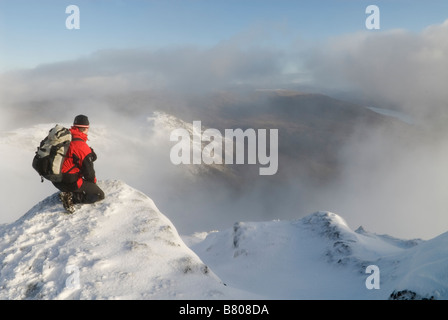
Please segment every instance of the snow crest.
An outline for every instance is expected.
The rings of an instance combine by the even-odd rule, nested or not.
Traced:
[[[238,222],[231,229],[211,233],[191,246],[204,262],[212,268],[221,279],[230,285],[257,292],[272,299],[363,299],[367,300],[380,299],[448,299],[448,280],[446,271],[448,266],[448,233],[428,241],[416,240],[400,240],[387,235],[379,235],[368,232],[361,228],[353,231],[341,216],[330,212],[317,212],[295,221]],[[378,267],[379,289],[373,289],[366,285],[370,274],[368,267],[373,265]]]
[[[0,299],[249,299],[448,299],[448,232],[430,240],[404,240],[368,232],[361,227],[354,232],[342,217],[334,213],[322,211],[291,221],[237,222],[230,229],[181,237],[169,219],[161,213],[149,197],[121,181],[112,180],[98,182],[106,194],[106,199],[92,205],[79,205],[74,215],[66,215],[56,193],[46,198],[13,223],[0,226]],[[367,287],[368,266],[377,266],[379,287],[374,289]]]
[[[150,198],[120,181],[98,182],[106,194],[106,199],[95,204],[79,206],[73,215],[66,215],[56,193],[40,202],[14,223],[0,226],[0,299],[210,299],[238,297],[238,292],[232,292],[183,242],[172,223],[160,212]]]

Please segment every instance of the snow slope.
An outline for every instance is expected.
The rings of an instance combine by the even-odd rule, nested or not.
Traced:
[[[56,193],[43,200],[14,223],[0,226],[0,299],[228,299],[241,297],[241,292],[227,287],[213,273],[183,242],[172,224],[157,208],[151,199],[120,181],[100,182],[108,198],[94,205],[83,205],[72,215],[65,214]]]
[[[289,221],[241,222],[226,230],[180,236],[169,219],[160,212],[150,198],[120,180],[99,181],[106,194],[106,199],[96,204],[79,206],[75,214],[66,215],[56,193],[46,198],[13,223],[0,225],[0,299],[155,299],[210,300],[236,299],[240,300],[355,299],[448,299],[448,232],[430,240],[404,240],[368,232],[361,227],[353,232],[341,216],[330,212],[316,212],[298,220]],[[378,267],[378,289],[368,289],[367,282],[372,283],[368,266]]]
[[[223,231],[196,235],[196,239],[190,239],[191,247],[215,273],[229,285],[258,293],[270,299],[377,299],[383,300],[392,298],[425,299],[448,299],[448,233],[427,241],[397,239],[387,235],[378,235],[366,232],[361,228],[355,231],[351,230],[340,216],[330,212],[317,212],[299,220],[293,221],[243,222],[236,223],[233,228]],[[377,266],[379,271],[379,289],[368,289],[366,282],[371,282],[371,271],[366,268],[372,265]]]

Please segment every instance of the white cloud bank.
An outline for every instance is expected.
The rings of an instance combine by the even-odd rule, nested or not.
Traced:
[[[428,27],[420,33],[411,33],[404,30],[396,30],[385,32],[365,32],[338,37],[321,47],[315,49],[308,62],[308,67],[312,71],[315,82],[323,86],[357,91],[370,99],[382,102],[388,106],[395,107],[414,115],[432,119],[446,112],[448,104],[448,92],[445,87],[448,82],[448,19],[444,23]]]

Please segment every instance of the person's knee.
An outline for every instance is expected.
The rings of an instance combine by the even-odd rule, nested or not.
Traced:
[[[104,193],[88,193],[90,194],[85,194],[83,203],[87,203],[92,204],[98,201],[100,201],[104,199]]]
[[[99,188],[96,184],[89,184],[85,183],[79,190],[77,194],[79,198],[77,202],[82,203],[91,204],[104,199],[105,198],[105,194],[103,190]]]
[[[105,194],[103,190],[99,189],[98,197],[98,201],[106,199],[105,198]]]

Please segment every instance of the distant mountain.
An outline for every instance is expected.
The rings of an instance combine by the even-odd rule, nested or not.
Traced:
[[[234,89],[226,91],[179,97],[175,95],[162,96],[143,91],[132,92],[121,95],[111,94],[104,98],[108,108],[120,116],[119,121],[136,126],[142,126],[142,119],[158,118],[159,123],[165,122],[166,128],[172,130],[175,126],[185,128],[192,125],[195,120],[201,121],[203,128],[215,128],[222,132],[226,129],[279,129],[279,161],[278,172],[268,180],[281,183],[290,179],[306,179],[314,184],[325,184],[337,177],[341,169],[341,152],[350,139],[355,139],[372,128],[379,128],[406,143],[419,134],[415,127],[396,118],[375,112],[365,106],[333,98],[324,94],[277,89]],[[214,174],[224,183],[231,182],[235,188],[242,183],[244,187],[258,179],[258,166],[238,165],[226,166],[196,166],[183,166],[194,173],[212,174],[212,179],[216,178]],[[104,116],[95,116],[93,128],[100,126],[107,127],[107,134],[116,134],[111,126],[116,126],[117,119],[110,117],[106,111]],[[42,102],[45,111],[51,106]],[[127,132],[132,136],[136,132]],[[25,120],[30,123],[30,116]],[[235,176],[239,178],[235,184]]]
[[[378,113],[364,106],[336,99],[326,95],[315,93],[306,93],[292,90],[268,89],[260,89],[252,91],[229,91],[212,94],[206,97],[194,98],[185,101],[183,108],[171,110],[171,114],[189,123],[195,120],[202,120],[203,126],[221,130],[238,128],[271,129],[279,129],[279,169],[277,175],[270,180],[280,181],[291,178],[291,174],[295,179],[306,178],[311,182],[318,184],[327,183],[337,177],[341,168],[341,152],[348,142],[369,132],[369,130],[381,128],[383,132],[405,143],[412,140],[418,133],[418,128],[396,118]],[[233,166],[241,178],[245,177],[247,181],[252,181],[257,178],[257,171],[248,166]]]

